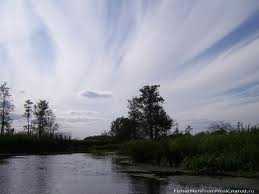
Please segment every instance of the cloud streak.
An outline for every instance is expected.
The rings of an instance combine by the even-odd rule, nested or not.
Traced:
[[[99,91],[94,91],[87,90],[80,92],[80,96],[88,98],[96,99],[101,98],[110,98],[112,97],[112,93],[111,92]]]
[[[241,0],[193,1],[184,1],[164,0],[160,1],[144,0],[123,1],[119,3],[112,1],[42,1],[20,1],[4,1],[0,6],[0,75],[1,79],[8,81],[14,95],[17,115],[22,113],[24,100],[29,97],[35,101],[40,98],[46,98],[56,110],[58,118],[72,110],[78,113],[91,110],[97,113],[93,116],[104,119],[90,123],[68,122],[63,123],[64,130],[70,130],[75,137],[82,137],[92,134],[97,134],[110,127],[110,121],[117,116],[127,113],[126,106],[127,100],[136,94],[139,88],[146,84],[161,84],[161,93],[166,99],[166,109],[170,115],[183,123],[194,124],[198,121],[223,120],[240,120],[253,123],[258,121],[254,115],[258,115],[259,103],[258,99],[259,65],[258,60],[259,38],[259,4],[258,0],[245,1]]]

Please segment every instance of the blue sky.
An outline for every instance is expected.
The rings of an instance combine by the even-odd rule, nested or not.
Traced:
[[[12,1],[2,0],[0,6],[0,77],[2,81],[7,81],[12,89],[13,99],[16,106],[15,114],[20,115],[23,111],[23,103],[25,99],[30,98],[35,101],[43,98],[49,100],[50,104],[55,111],[63,131],[71,132],[74,137],[84,137],[88,135],[98,134],[103,131],[109,129],[110,123],[115,117],[127,114],[127,100],[138,93],[138,89],[146,84],[161,84],[160,90],[166,101],[165,108],[170,115],[179,122],[182,129],[187,125],[193,125],[195,130],[199,130],[213,120],[223,120],[233,122],[238,120],[253,124],[258,123],[259,95],[259,0],[217,0],[213,1],[201,0],[162,0],[158,1],[150,0],[117,1],[113,0],[104,1],[66,0],[40,0],[36,1],[24,0],[16,0]],[[22,121],[17,121],[13,123],[19,127]]]

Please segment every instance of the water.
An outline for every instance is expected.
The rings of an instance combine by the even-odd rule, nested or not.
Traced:
[[[259,180],[254,179],[234,178],[220,178],[181,176],[176,176],[166,177],[160,180],[146,178],[136,177],[126,173],[120,172],[123,167],[115,163],[111,156],[95,156],[88,154],[70,154],[66,155],[23,156],[5,159],[0,165],[0,194],[39,194],[43,193],[64,194],[83,194],[87,193],[92,194],[115,193],[163,193],[173,193],[174,189],[185,189],[189,188],[194,189],[239,188],[254,189],[258,189],[259,184]]]

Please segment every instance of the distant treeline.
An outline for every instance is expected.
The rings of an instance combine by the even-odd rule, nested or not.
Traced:
[[[56,121],[56,117],[46,100],[40,100],[34,104],[30,99],[26,100],[24,103],[24,123],[23,130],[16,131],[12,126],[12,114],[15,108],[13,102],[11,93],[9,88],[5,82],[0,85],[0,129],[1,127],[0,136],[0,154],[40,154],[55,153],[76,151],[85,146],[78,141],[71,141],[70,136],[62,134],[58,132],[59,126]]]
[[[24,126],[24,131],[19,133],[25,134],[28,136],[34,136],[40,138],[44,137],[53,138],[62,138],[62,135],[57,133],[60,125],[56,121],[56,117],[49,105],[49,103],[45,100],[40,100],[34,104],[30,99],[29,99],[24,102],[24,112],[23,116],[25,121]],[[7,136],[14,135],[15,130],[12,126],[12,119],[11,115],[15,108],[12,100],[12,96],[10,92],[10,88],[8,87],[6,81],[0,85],[0,118],[1,136]],[[65,137],[67,139],[71,137]]]

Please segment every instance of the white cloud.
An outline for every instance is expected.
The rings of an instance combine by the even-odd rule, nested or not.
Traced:
[[[98,99],[99,98],[110,98],[112,97],[112,93],[111,92],[101,91],[95,91],[85,90],[81,92],[80,91],[80,96],[88,98]]]
[[[156,1],[124,1],[117,3],[110,1],[48,1],[42,0],[36,1],[15,1],[5,1],[0,7],[0,78],[8,81],[14,95],[17,113],[22,113],[24,100],[28,97],[35,101],[41,98],[46,98],[55,110],[58,117],[63,117],[64,112],[76,112],[69,115],[85,117],[91,115],[83,111],[91,110],[97,112],[90,116],[103,119],[86,124],[75,122],[63,122],[63,130],[70,130],[76,137],[97,134],[108,128],[112,119],[127,112],[126,108],[127,99],[137,94],[139,88],[146,84],[161,84],[161,93],[166,99],[166,108],[170,115],[183,123],[186,119],[190,125],[190,120],[223,120],[242,119],[247,122],[256,122],[255,114],[258,107],[258,102],[255,98],[244,104],[244,96],[231,96],[226,92],[234,88],[238,88],[258,81],[259,70],[257,52],[259,45],[257,31],[248,37],[241,37],[247,34],[241,32],[239,43],[231,45],[226,50],[218,48],[217,53],[214,51],[208,52],[210,48],[234,31],[259,9],[259,4],[258,0],[244,1],[240,0],[196,1],[174,1],[170,0]],[[245,32],[252,29],[252,24],[245,28]],[[255,94],[251,89],[247,95]],[[99,98],[109,98],[108,102]]]

